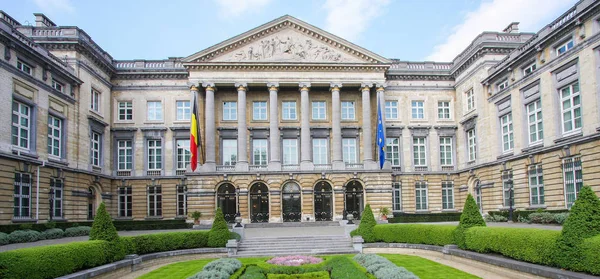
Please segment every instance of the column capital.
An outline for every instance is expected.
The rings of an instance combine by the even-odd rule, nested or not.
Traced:
[[[303,91],[301,90],[308,91],[310,89],[311,85],[311,83],[309,82],[300,82],[299,85],[300,90]]]
[[[387,87],[387,84],[383,83],[376,83],[376,89],[378,92],[381,91],[385,91],[385,87]]]
[[[198,92],[199,91],[197,87],[195,86],[197,85],[191,85],[190,88],[191,92],[192,91]]]
[[[247,91],[247,83],[243,82],[236,82],[235,84],[235,88],[236,87],[238,91]]]
[[[279,83],[277,82],[270,82],[266,84],[268,85],[267,86],[270,91],[278,91],[279,87]]]
[[[330,89],[331,91],[335,90],[339,91],[342,87],[342,83],[340,82],[331,82],[330,85]]]
[[[214,83],[210,82],[202,82],[202,86],[208,91],[215,91],[216,88]]]
[[[361,83],[360,91],[370,91],[370,88],[373,87],[373,83],[367,82],[363,83]]]

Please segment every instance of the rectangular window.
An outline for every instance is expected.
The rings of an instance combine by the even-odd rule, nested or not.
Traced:
[[[499,92],[507,88],[508,86],[508,80],[506,79],[496,84],[497,92]]]
[[[118,120],[121,121],[128,121],[133,120],[133,111],[132,102],[130,101],[124,101],[122,102],[118,102]]]
[[[228,121],[238,120],[237,119],[237,102],[233,101],[234,102],[223,102],[223,120]]]
[[[52,79],[52,88],[53,88],[58,91],[62,93],[64,93],[64,84],[61,83],[54,79]]]
[[[147,145],[148,151],[148,164],[147,166],[148,170],[162,170],[162,140],[160,140],[153,139],[147,141],[148,147]]]
[[[327,139],[323,138],[316,138],[312,140],[313,144],[313,163],[317,165],[319,165],[328,164],[328,160],[327,149],[328,151],[327,143]]]
[[[428,208],[428,195],[427,186],[426,182],[420,181],[416,182],[415,186],[416,198],[416,210],[427,210]]]
[[[63,127],[63,120],[54,116],[50,115],[48,117],[48,155],[57,158],[61,158],[62,154],[62,139],[63,135],[62,131]]]
[[[526,76],[532,73],[536,70],[537,66],[535,62],[533,62],[533,63],[529,65],[524,68],[523,69],[523,76]]]
[[[543,140],[543,122],[542,113],[541,100],[539,99],[527,105],[528,125],[529,143],[532,144],[537,143]]]
[[[91,157],[92,165],[98,167],[102,166],[101,165],[101,152],[102,154],[101,145],[101,137],[100,133],[92,132],[91,141]]]
[[[184,185],[177,185],[177,216],[187,216],[187,197],[186,186]]]
[[[19,59],[17,61],[17,68],[21,71],[29,75],[32,75],[32,66],[26,63]]]
[[[296,139],[283,139],[282,146],[283,144],[283,165],[297,165],[298,163],[298,140]]]
[[[188,165],[189,165],[191,156],[190,145],[190,140],[188,139],[178,139],[177,141],[176,139],[177,151],[177,170],[186,170]]]
[[[393,198],[392,196],[393,202],[393,211],[400,211],[402,210],[401,195],[401,183],[399,182],[394,182],[392,183],[393,193]]]
[[[28,149],[30,148],[30,142],[31,112],[31,107],[22,103],[13,100],[12,109],[12,145],[19,148]]]
[[[573,48],[574,44],[573,40],[572,39],[562,44],[557,47],[556,48],[556,52],[557,56],[558,56],[566,52],[572,48]]]
[[[148,186],[148,217],[162,217],[162,191],[161,186]]]
[[[385,118],[388,119],[398,119],[398,102],[396,101],[386,101],[385,104]]]
[[[257,102],[253,102],[253,120],[258,120],[260,121],[267,120],[267,102],[263,101],[259,101]]]
[[[398,138],[386,138],[386,160],[390,161],[392,167],[399,167],[400,165],[400,139]]]
[[[316,102],[312,102],[312,119],[315,120],[326,120],[326,102],[320,101],[314,101]]]
[[[117,160],[117,166],[119,171],[128,171],[132,170],[133,151],[132,144],[132,140],[118,140],[117,143],[117,151],[118,155]]]
[[[358,162],[357,145],[357,143],[356,138],[343,138],[342,140],[343,154],[343,159],[345,163],[354,164]]]
[[[566,206],[570,209],[574,203],[583,184],[581,157],[573,157],[571,158],[567,158],[563,160],[563,173],[565,189],[565,194]]]
[[[51,203],[52,207],[51,213],[53,218],[62,218],[63,216],[63,196],[64,182],[62,179],[56,178],[51,178],[50,181],[50,185],[52,196],[52,201],[51,199],[52,205]]]
[[[453,146],[452,141],[452,137],[440,137],[440,165],[443,166],[452,166],[453,164],[453,152],[452,150]]]
[[[282,119],[285,120],[297,120],[296,102],[294,101],[285,101],[287,102],[282,102]]]
[[[514,147],[513,122],[512,124],[512,113],[508,113],[500,118],[501,125],[502,141],[502,149],[504,153],[512,151]]]
[[[476,145],[476,132],[474,128],[467,131],[468,152],[468,157],[469,161],[472,161],[476,160],[476,152],[477,154]]]
[[[21,173],[15,173],[14,182],[14,191],[13,196],[14,200],[13,207],[13,217],[17,218],[30,218],[31,198],[31,187],[32,183],[31,178],[31,174]]]
[[[528,173],[529,177],[530,197],[530,205],[543,205],[545,201],[544,200],[544,190],[543,173],[541,164],[536,164],[538,165],[533,165],[529,166]]]
[[[344,101],[346,102],[341,102],[341,119],[344,120],[354,120],[355,118],[355,102],[354,102]]]
[[[128,187],[119,187],[118,190],[118,197],[119,201],[118,206],[118,212],[119,212],[118,216],[122,218],[132,217],[132,187],[130,186]]]
[[[150,121],[162,121],[163,119],[163,115],[162,102],[158,101],[151,101],[147,102],[147,110],[148,108],[147,116],[147,120]]]
[[[446,101],[440,101],[442,102],[438,102],[438,118],[441,119],[450,119],[450,102]]]
[[[424,137],[413,137],[413,158],[414,166],[427,166],[426,155],[426,138]]]
[[[94,89],[91,89],[91,97],[90,101],[91,101],[90,105],[90,109],[96,112],[100,112],[101,93],[98,91]]]
[[[514,208],[514,203],[513,174],[512,170],[506,170],[502,172],[503,194],[503,206],[505,207],[509,207],[512,205]]]
[[[223,139],[222,141],[223,145],[222,150],[223,157],[222,161],[223,165],[233,166],[236,164],[237,160],[237,140],[233,139]]]
[[[187,121],[191,119],[191,102],[189,101],[177,101],[176,104],[176,119],[179,121]]]
[[[453,187],[454,185],[452,181],[442,181],[442,209],[446,210],[450,209],[454,209],[454,192]]]
[[[474,93],[473,89],[471,89],[466,92],[466,104],[467,112],[471,111],[471,110],[475,109],[475,100]]]
[[[413,101],[411,102],[412,112],[412,118],[415,119],[424,119],[424,102],[422,101]]]
[[[577,131],[582,128],[582,117],[581,100],[579,86],[579,81],[560,89],[561,99],[561,110],[563,134],[565,134]]]
[[[267,151],[268,147],[268,141],[265,139],[255,139],[252,141],[253,147],[252,146],[253,154],[253,164],[255,165],[259,165],[263,166],[268,164],[268,155]]]

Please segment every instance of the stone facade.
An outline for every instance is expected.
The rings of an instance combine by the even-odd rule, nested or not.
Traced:
[[[595,161],[599,156],[600,121],[599,100],[600,31],[598,2],[583,0],[537,33],[519,33],[514,23],[502,32],[484,32],[450,63],[403,61],[385,58],[287,15],[187,57],[152,60],[115,60],[79,28],[57,26],[42,14],[36,14],[36,26],[24,26],[6,14],[0,13],[0,78],[2,119],[14,119],[0,126],[0,190],[5,198],[0,204],[0,223],[43,222],[50,220],[82,221],[91,218],[100,201],[106,202],[113,218],[131,220],[186,218],[193,211],[203,212],[202,222],[211,222],[216,207],[222,207],[230,221],[239,212],[244,222],[264,222],[341,220],[348,212],[358,216],[367,202],[377,211],[385,206],[399,213],[434,213],[460,211],[468,193],[475,195],[482,211],[569,208],[581,185],[587,184],[600,193]],[[193,172],[189,166],[189,132],[192,96],[198,96],[198,117],[202,142],[200,166]],[[378,168],[377,109],[381,108],[387,143],[387,160],[382,169]]]

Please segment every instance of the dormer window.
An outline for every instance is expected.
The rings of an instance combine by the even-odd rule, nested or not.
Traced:
[[[17,60],[17,68],[21,71],[29,75],[32,75],[32,66],[26,63],[21,60]]]
[[[534,62],[523,68],[523,76],[527,76],[532,73],[536,70],[537,66],[535,62]]]
[[[573,40],[571,39],[556,47],[556,52],[557,56],[561,55],[569,50],[573,48],[574,44]]]
[[[498,92],[502,91],[508,87],[508,80],[506,79],[496,84],[497,89],[497,93]]]

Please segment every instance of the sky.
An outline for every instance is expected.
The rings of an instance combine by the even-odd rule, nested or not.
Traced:
[[[521,32],[537,32],[575,4],[576,0],[344,0],[114,0],[93,1],[88,0],[0,0],[0,8],[22,24],[35,24],[33,13],[43,13],[59,26],[78,26],[115,59],[121,60],[144,59],[165,59],[169,57],[185,57],[284,15],[290,15],[334,34],[384,57],[412,61],[450,61],[470,44],[477,35],[484,31],[501,31],[512,22],[520,22],[519,28]]]

